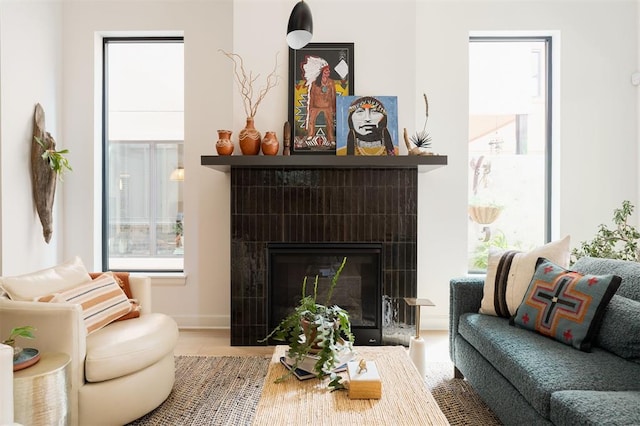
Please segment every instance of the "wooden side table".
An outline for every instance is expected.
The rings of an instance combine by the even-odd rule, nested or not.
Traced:
[[[59,353],[42,353],[39,362],[32,366],[15,372],[13,381],[14,389],[14,414],[15,422],[26,425],[70,425],[69,399],[70,383],[70,358],[67,354]]]
[[[431,300],[423,298],[405,298],[406,303],[410,306],[416,306],[416,335],[410,339],[409,355],[424,380],[426,374],[426,343],[422,337],[420,337],[420,311],[422,306],[436,306]]]

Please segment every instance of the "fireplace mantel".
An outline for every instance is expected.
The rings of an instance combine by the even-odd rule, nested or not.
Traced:
[[[351,156],[321,155],[311,155],[269,156],[260,155],[256,156],[235,155],[231,156],[203,155],[201,159],[201,165],[208,167],[221,172],[228,172],[233,168],[282,168],[286,169],[307,168],[391,168],[416,169],[420,172],[427,172],[447,165],[447,156],[441,155],[417,156]]]

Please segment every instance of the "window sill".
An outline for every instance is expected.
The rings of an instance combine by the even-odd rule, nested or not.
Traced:
[[[186,286],[187,276],[184,272],[171,273],[153,272],[148,272],[144,273],[139,273],[139,275],[147,276],[151,278],[151,286]]]

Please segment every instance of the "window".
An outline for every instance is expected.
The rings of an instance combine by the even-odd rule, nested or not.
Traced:
[[[485,271],[489,246],[512,249],[527,250],[550,241],[550,221],[551,119],[551,102],[550,61],[551,39],[547,37],[495,37],[489,38],[471,37],[469,49],[469,86],[470,100],[469,123],[469,228],[468,243],[470,272]]]
[[[104,72],[103,79],[104,142],[103,239],[103,266],[105,270],[151,271],[183,271],[183,207],[184,71],[183,38],[105,38],[103,53]]]

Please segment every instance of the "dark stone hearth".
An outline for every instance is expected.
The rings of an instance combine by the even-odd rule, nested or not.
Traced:
[[[231,345],[259,345],[258,341],[268,335],[267,300],[267,243],[272,242],[374,242],[383,244],[383,297],[386,302],[383,306],[383,342],[388,343],[406,343],[414,328],[413,310],[407,307],[403,297],[416,297],[417,241],[417,169],[366,169],[326,169],[233,168],[231,177]],[[407,329],[406,337],[396,337],[398,329]]]

